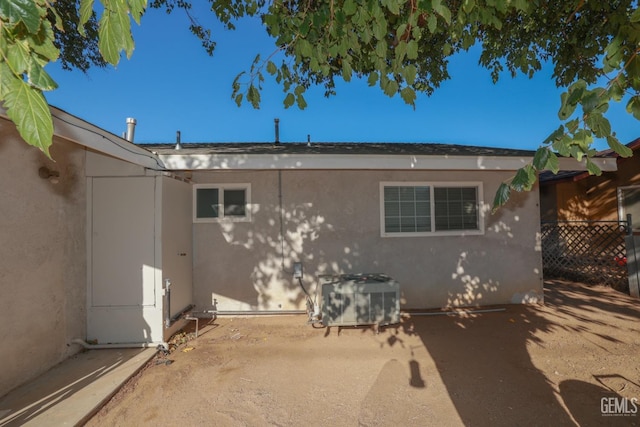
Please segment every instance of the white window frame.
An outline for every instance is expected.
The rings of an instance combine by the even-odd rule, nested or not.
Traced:
[[[426,181],[388,181],[384,182],[380,182],[379,192],[380,220],[380,227],[381,237],[414,237],[437,236],[455,236],[478,235],[484,235],[485,231],[485,216],[483,186],[483,182],[477,181],[452,182]],[[384,191],[385,187],[398,187],[396,186],[413,187],[429,187],[430,197],[430,210],[431,231],[417,232],[385,232],[385,218]],[[477,203],[478,229],[472,230],[455,230],[435,231],[435,209],[434,188],[455,188],[457,187],[475,187],[477,190]]]
[[[208,223],[231,222],[251,222],[251,183],[224,183],[222,184],[194,184],[193,187],[192,206],[193,218],[193,223]],[[197,216],[197,198],[199,189],[218,189],[218,207],[219,216],[216,218],[201,218]],[[245,216],[224,216],[224,194],[225,190],[245,190]]]

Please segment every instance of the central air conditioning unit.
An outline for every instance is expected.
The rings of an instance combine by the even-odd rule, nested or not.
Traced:
[[[399,284],[387,275],[377,274],[345,274],[333,276],[321,276],[322,302],[322,322],[324,326],[347,326],[370,325],[384,326],[400,322],[400,307]]]

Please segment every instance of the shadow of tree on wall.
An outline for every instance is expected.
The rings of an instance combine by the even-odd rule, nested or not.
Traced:
[[[517,271],[521,278],[527,277],[542,280],[541,264],[532,264],[530,260],[525,261],[511,255],[514,250],[533,253],[541,253],[541,244],[539,234],[519,232],[512,224],[522,221],[518,214],[526,205],[526,195],[517,192],[511,197],[510,202],[492,215],[490,205],[485,204],[483,210],[486,217],[485,234],[481,237],[494,243],[486,245],[482,244],[472,246],[467,244],[464,239],[460,239],[460,251],[457,260],[450,260],[447,266],[451,271],[452,285],[448,286],[447,302],[444,307],[477,307],[491,303],[486,300],[493,294],[506,292],[519,281],[511,277],[503,277],[508,280],[502,281],[494,277],[496,270],[490,267],[494,264],[503,270],[508,263],[508,271]],[[509,296],[511,303],[536,303],[543,300],[538,288],[520,289]],[[497,239],[501,244],[494,244]]]
[[[509,271],[516,270],[527,283],[540,283],[540,271],[533,254],[539,250],[539,242],[535,232],[535,219],[519,217],[530,203],[526,195],[514,195],[513,201],[496,215],[491,215],[488,202],[481,207],[485,229],[484,235],[469,235],[393,238],[381,237],[380,222],[379,180],[398,179],[391,172],[374,174],[365,179],[359,174],[349,175],[350,179],[319,174],[325,181],[319,182],[299,171],[261,171],[223,176],[221,172],[199,175],[200,182],[219,180],[223,182],[252,181],[252,222],[223,222],[212,224],[196,224],[194,229],[202,251],[207,250],[209,259],[196,259],[198,298],[204,297],[206,288],[211,289],[212,297],[224,302],[216,307],[221,311],[234,304],[244,310],[265,310],[304,309],[305,293],[293,275],[293,263],[302,262],[305,272],[302,284],[314,299],[319,292],[318,276],[348,273],[385,273],[400,282],[402,303],[416,308],[450,306],[478,306],[512,299],[511,288],[518,302],[534,302],[539,295],[528,296],[530,289],[514,288]],[[403,179],[420,179],[421,175],[402,174]],[[496,262],[503,262],[499,269],[490,268]],[[199,267],[206,262],[207,268]]]
[[[322,253],[317,254],[308,248],[323,235],[334,232],[333,228],[311,203],[302,203],[284,208],[269,206],[262,206],[253,213],[269,218],[271,229],[267,231],[262,231],[252,228],[239,226],[232,222],[220,224],[220,231],[226,243],[231,246],[242,247],[249,257],[252,252],[255,257],[255,263],[250,274],[251,287],[255,297],[250,309],[261,310],[298,309],[304,306],[305,297],[304,289],[313,296],[316,294],[317,279],[318,275],[337,272],[344,268],[351,268],[356,264],[357,252],[348,247],[343,248],[344,257],[333,264],[322,261]],[[298,280],[293,277],[294,263],[301,262],[303,267],[302,289]],[[317,266],[309,272],[309,266]]]
[[[290,171],[261,171],[249,176],[239,175],[238,180],[252,181],[252,192],[256,194],[251,203],[252,219],[250,223],[221,221],[215,224],[197,224],[212,242],[211,248],[217,258],[216,262],[229,263],[241,276],[250,270],[246,277],[234,277],[237,286],[226,286],[214,288],[212,292],[222,300],[230,300],[250,310],[267,310],[304,309],[306,296],[304,289],[315,299],[318,289],[318,276],[362,270],[362,242],[357,238],[344,237],[352,231],[344,227],[353,227],[365,212],[360,212],[357,203],[324,203],[333,196],[320,186],[316,191],[308,190],[311,194],[293,177],[281,178]],[[302,263],[304,271],[302,282],[304,291],[293,274],[294,265],[298,262]],[[201,282],[210,280],[212,268],[201,274]],[[343,218],[353,216],[353,222],[336,221],[336,216]],[[375,234],[367,233],[366,239],[378,238],[379,230]],[[221,175],[203,175],[203,180]],[[240,267],[233,265],[240,262],[244,263]],[[219,308],[225,310],[223,303]]]

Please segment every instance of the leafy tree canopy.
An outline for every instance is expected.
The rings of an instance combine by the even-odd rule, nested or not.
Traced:
[[[305,91],[312,85],[322,85],[327,96],[334,94],[336,79],[361,78],[390,96],[399,95],[408,104],[414,107],[418,93],[432,94],[449,75],[447,69],[450,57],[475,45],[481,46],[480,63],[489,70],[495,82],[505,73],[532,75],[551,62],[556,85],[566,89],[560,99],[558,128],[541,144],[532,161],[501,186],[493,206],[504,204],[512,190],[519,191],[531,189],[540,170],[558,171],[558,155],[584,160],[590,173],[601,173],[592,160],[594,138],[606,139],[610,147],[622,156],[631,156],[631,151],[618,140],[606,115],[611,102],[624,102],[629,114],[640,120],[640,14],[636,1],[542,0],[274,0],[209,0],[212,16],[231,30],[242,17],[259,17],[275,41],[274,51],[266,58],[258,55],[247,71],[239,74],[232,85],[232,96],[238,105],[248,103],[259,108],[262,82],[270,77],[280,84],[284,92],[283,105],[306,108]],[[0,4],[0,98],[24,140],[48,153],[53,131],[50,113],[41,91],[54,90],[56,85],[43,68],[47,63],[60,60],[64,67],[76,67],[85,70],[92,65],[117,64],[123,54],[130,57],[134,46],[131,34],[131,20],[139,24],[147,5],[147,0],[101,0],[98,6],[91,0],[3,0]],[[177,9],[186,12],[191,21],[191,31],[198,37],[209,55],[216,47],[210,31],[193,16],[191,0],[152,0],[149,6],[172,12]]]

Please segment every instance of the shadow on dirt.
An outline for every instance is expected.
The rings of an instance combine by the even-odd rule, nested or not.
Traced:
[[[608,326],[589,315],[598,311],[614,318],[640,321],[640,308],[629,303],[629,299],[613,300],[595,289],[558,282],[547,282],[545,286],[545,307],[521,305],[506,306],[505,311],[484,314],[450,315],[405,318],[399,328],[404,334],[418,336],[433,359],[439,375],[460,418],[465,425],[503,425],[507,421],[511,425],[636,425],[640,418],[630,400],[627,417],[603,417],[601,404],[604,398],[624,399],[593,372],[593,383],[575,379],[565,379],[557,385],[533,364],[529,350],[531,346],[546,346],[539,337],[541,333],[551,332],[561,328],[584,336],[590,341],[618,342],[614,336],[591,330],[591,326]],[[412,359],[409,363],[409,384],[413,387],[425,387],[419,360]],[[606,372],[615,371],[617,366],[607,366]],[[544,315],[551,311],[553,316]]]

